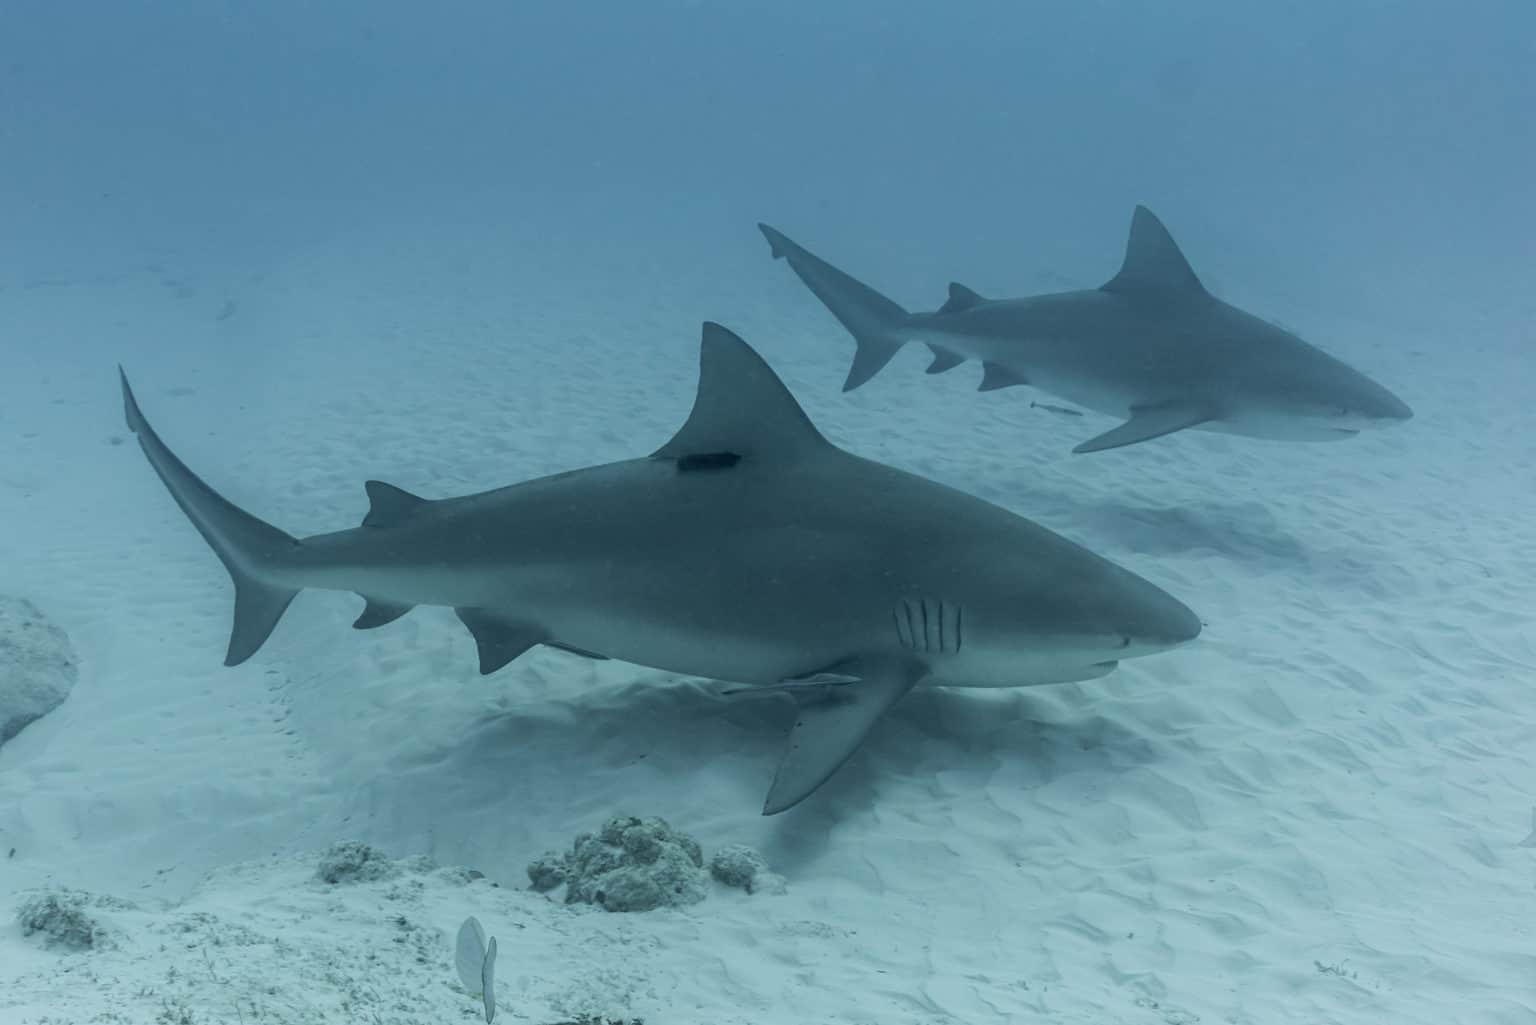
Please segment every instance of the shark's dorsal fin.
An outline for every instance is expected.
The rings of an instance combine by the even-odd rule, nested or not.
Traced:
[[[363,527],[385,527],[397,525],[408,520],[428,504],[429,500],[422,498],[395,486],[376,480],[365,481],[365,489],[370,502],[370,508],[362,523]]]
[[[1205,294],[1204,287],[1162,222],[1145,206],[1137,206],[1134,213],[1122,269],[1101,289],[1109,292],[1132,293],[1158,292],[1163,293]]]
[[[728,469],[743,459],[755,460],[791,458],[828,444],[772,369],[746,342],[719,324],[706,323],[703,328],[699,382],[695,403],[686,424],[652,458],[676,460],[687,468],[704,461],[710,469]]]
[[[949,286],[949,294],[947,300],[938,312],[943,313],[956,313],[971,309],[986,302],[985,298],[973,290],[959,283],[951,282]]]

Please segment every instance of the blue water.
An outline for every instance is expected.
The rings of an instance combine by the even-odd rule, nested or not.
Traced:
[[[1284,251],[1287,276],[1314,301],[1356,306],[1393,321],[1455,323],[1457,309],[1528,311],[1536,197],[1529,185],[1536,162],[1536,12],[1519,0],[1329,4],[921,3],[444,3],[60,3],[8,0],[0,40],[0,206],[7,239],[2,265],[37,276],[129,244],[176,247],[250,264],[349,227],[465,198],[535,197],[541,213],[590,233],[590,248],[641,255],[678,236],[698,263],[740,240],[762,218],[831,247],[866,238],[898,292],[937,291],[934,263],[1002,286],[1041,265],[1075,277],[1103,274],[1102,251],[1072,241],[1117,233],[1136,201],[1153,206],[1188,245],[1253,262]]]

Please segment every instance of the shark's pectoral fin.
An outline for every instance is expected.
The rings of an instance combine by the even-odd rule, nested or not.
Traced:
[[[360,630],[373,629],[391,623],[413,609],[413,605],[397,603],[376,599],[363,595],[366,605],[365,609],[353,623],[353,627]]]
[[[1215,411],[1204,403],[1179,401],[1133,408],[1131,417],[1122,424],[1075,447],[1072,452],[1082,454],[1102,451],[1146,441],[1217,419]]]
[[[985,362],[983,378],[978,387],[978,391],[986,392],[1003,388],[1029,384],[1028,379],[1022,374],[996,363]]]
[[[858,676],[859,682],[819,688],[815,697],[799,697],[798,713],[788,739],[788,745],[766,799],[763,815],[773,815],[792,807],[818,788],[850,757],[879,718],[917,683],[926,672],[919,663],[895,659],[858,659],[839,665],[839,671]]]
[[[962,364],[966,360],[963,356],[935,345],[929,345],[934,357],[926,371],[929,374],[937,374],[946,372]]]
[[[478,649],[481,675],[488,675],[503,667],[534,646],[547,641],[547,634],[537,624],[506,617],[485,609],[459,607],[455,612],[474,638]]]

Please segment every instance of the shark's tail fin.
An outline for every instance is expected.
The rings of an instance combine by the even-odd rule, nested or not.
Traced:
[[[234,624],[224,664],[233,666],[246,660],[261,647],[298,591],[283,580],[282,568],[293,562],[293,551],[300,542],[285,533],[238,508],[213,490],[169,450],[142,415],[127,379],[119,367],[128,427],[135,433],[146,456],[175,500],[225,565],[235,585]]]
[[[868,381],[886,365],[906,341],[901,332],[910,317],[907,311],[881,294],[812,254],[770,226],[759,224],[760,229],[769,242],[773,257],[786,259],[797,275],[853,335],[857,344],[856,355],[842,390],[850,391]]]

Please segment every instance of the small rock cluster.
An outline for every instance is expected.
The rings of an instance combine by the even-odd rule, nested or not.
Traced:
[[[18,908],[18,922],[24,936],[40,935],[45,945],[81,951],[107,945],[109,933],[105,926],[88,912],[89,896],[79,892],[60,890],[38,894],[25,900]]]
[[[0,596],[0,744],[4,744],[28,725],[57,708],[66,699],[78,678],[78,659],[66,634],[29,602],[19,598]]]
[[[392,877],[399,871],[394,862],[379,850],[359,841],[350,840],[337,842],[322,852],[316,873],[317,878],[330,885],[375,881]]]
[[[664,819],[617,816],[610,819],[598,834],[579,834],[568,853],[549,852],[526,867],[533,890],[545,893],[565,885],[565,903],[591,903],[613,912],[649,910],[695,904],[708,896],[707,881],[710,875],[722,883],[755,892],[783,892],[783,880],[767,871],[766,863],[754,850],[738,845],[725,848],[715,855],[706,874],[701,846],[694,838],[673,829]]]
[[[786,892],[786,883],[783,877],[769,871],[767,863],[759,853],[748,846],[737,844],[727,846],[717,851],[710,861],[710,872],[714,879],[724,885],[742,889],[751,894],[761,893],[780,894]]]

